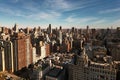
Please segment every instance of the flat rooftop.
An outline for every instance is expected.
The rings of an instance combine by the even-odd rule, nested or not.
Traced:
[[[58,68],[54,68],[50,70],[48,74],[48,76],[54,77],[58,77],[60,73],[61,73],[63,69]]]

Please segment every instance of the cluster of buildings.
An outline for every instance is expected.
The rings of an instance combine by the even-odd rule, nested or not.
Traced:
[[[23,77],[18,80],[24,79],[37,80],[119,80],[120,78],[120,26],[116,29],[89,29],[89,26],[86,27],[86,29],[80,29],[72,27],[72,29],[64,29],[60,26],[58,30],[58,28],[52,29],[51,24],[46,28],[48,29],[41,29],[40,27],[34,28],[26,28],[24,29],[20,28],[19,29],[17,24],[16,23],[12,29],[4,27],[0,27],[0,71],[3,72],[13,73],[18,76]]]

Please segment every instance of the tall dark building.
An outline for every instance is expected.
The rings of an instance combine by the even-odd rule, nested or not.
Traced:
[[[18,32],[18,25],[16,23],[13,28],[14,32]]]
[[[47,32],[48,32],[48,34],[52,33],[51,24],[49,24]]]
[[[89,26],[87,26],[86,31],[86,40],[89,41],[90,35],[90,31]]]
[[[59,43],[62,44],[62,39],[63,41],[62,35],[63,37],[62,32],[62,27],[60,25],[59,34]]]

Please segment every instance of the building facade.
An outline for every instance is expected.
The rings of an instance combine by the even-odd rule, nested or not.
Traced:
[[[108,59],[109,62],[105,62],[101,63],[93,61],[88,59],[87,55],[86,54],[82,55],[84,54],[80,55],[77,55],[77,59],[75,60],[77,60],[77,64],[76,65],[74,64],[69,64],[69,80],[117,80],[118,67],[115,65],[119,65],[117,64],[113,61],[111,61]]]
[[[33,58],[32,55],[32,45],[30,43],[30,36],[25,35],[23,32],[18,32],[20,33],[14,33],[13,37],[12,35],[13,49],[13,54],[14,58],[13,56],[14,60],[14,70],[16,71],[21,69],[22,68],[27,66],[31,63],[32,63],[33,60],[31,59]]]
[[[2,40],[0,42],[1,45],[0,46],[1,50],[0,48],[0,70],[3,71],[13,72],[14,70],[14,68],[13,63],[14,65],[13,60],[13,45],[11,41],[7,40],[8,41]]]

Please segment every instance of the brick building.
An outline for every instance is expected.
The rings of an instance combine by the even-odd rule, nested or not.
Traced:
[[[14,61],[14,70],[16,71],[21,69],[22,68],[28,66],[31,62],[32,64],[32,46],[30,42],[30,36],[28,35],[26,35],[22,32],[18,32],[20,33],[14,33],[14,35],[12,37],[13,47]]]

